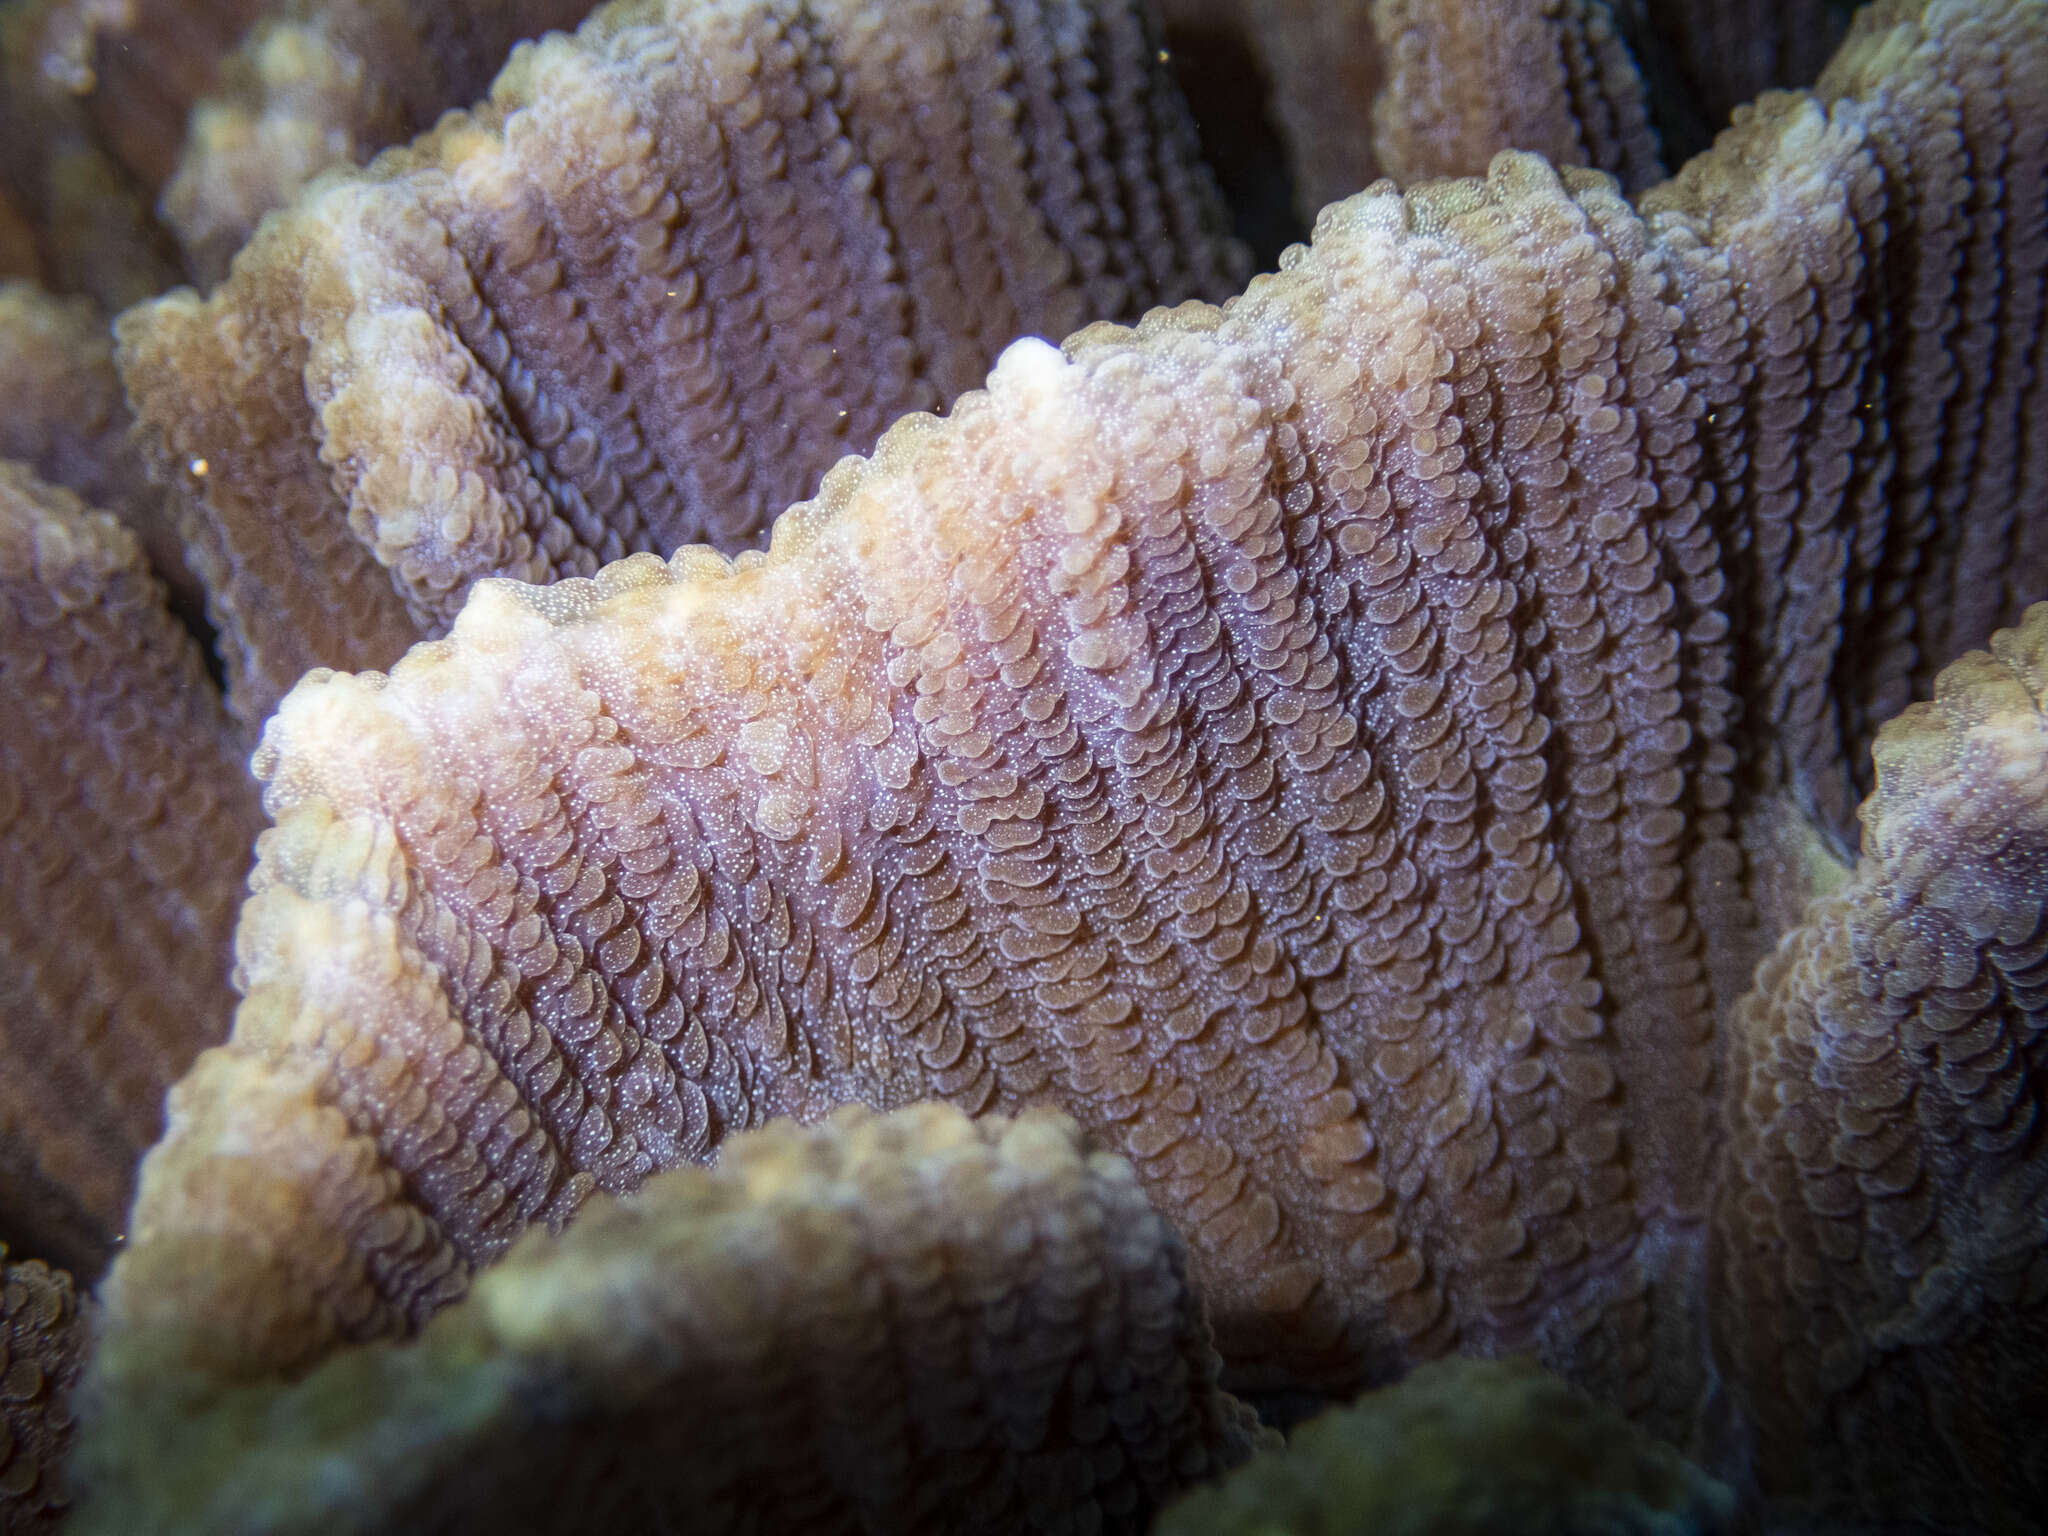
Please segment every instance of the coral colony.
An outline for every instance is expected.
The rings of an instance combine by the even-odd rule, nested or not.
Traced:
[[[905,1532],[1617,1529],[2027,1531],[2048,1493],[2048,717],[2048,406],[2039,351],[2048,262],[2048,3],[1883,0],[1860,11],[1643,0],[1177,0],[1162,22],[1124,0],[615,0],[581,21],[574,6],[16,1],[0,10],[0,613],[0,1516],[9,1531],[766,1530]],[[1252,278],[1220,127],[1258,115],[1314,234]]]

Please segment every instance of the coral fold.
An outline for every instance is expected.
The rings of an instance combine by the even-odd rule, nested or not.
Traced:
[[[183,498],[185,532],[221,628],[234,710],[253,725],[309,666],[389,666],[412,640],[446,627],[475,578],[588,576],[607,560],[697,541],[741,548],[848,451],[864,451],[898,414],[942,404],[976,383],[1003,344],[1193,296],[1222,298],[1242,273],[1177,95],[1134,4],[1062,1],[1006,15],[976,0],[928,0],[878,9],[855,0],[614,0],[576,32],[518,49],[484,102],[360,173],[323,181],[262,229],[208,300],[184,290],[122,316],[120,363],[155,474]]]
[[[1862,808],[1864,856],[1853,881],[1820,903],[1764,964],[1733,1020],[1730,1139],[1717,1195],[1714,1270],[1730,1302],[1715,1313],[1716,1336],[1767,1487],[1824,1510],[1882,1522],[1900,1503],[1946,1528],[2023,1531],[2048,1495],[2048,1430],[2039,1363],[2048,1356],[2048,1163],[2042,1147],[2048,1028],[2048,603],[1939,674],[1931,701],[1913,705],[1877,735],[1875,792]]]
[[[1156,1536],[1270,1536],[1276,1532],[1371,1532],[1375,1536],[1568,1536],[1718,1536],[1738,1530],[1735,1496],[1668,1446],[1528,1363],[1453,1359],[1422,1366],[1403,1380],[1298,1429],[1284,1450],[1267,1449],[1232,1474],[1180,1501],[1155,1527]]]
[[[715,1169],[669,1172],[622,1201],[596,1200],[564,1237],[532,1233],[414,1343],[351,1352],[291,1385],[273,1381],[212,1391],[146,1353],[116,1346],[94,1366],[112,1409],[85,1430],[80,1461],[92,1489],[76,1532],[338,1533],[689,1528],[692,1532],[920,1533],[1143,1532],[1152,1513],[1181,1488],[1242,1461],[1261,1437],[1251,1412],[1217,1388],[1218,1361],[1183,1271],[1181,1247],[1121,1159],[1086,1150],[1074,1124],[1044,1112],[971,1121],[950,1106],[921,1105],[886,1116],[844,1109],[814,1129],[780,1124],[734,1138]]]
[[[133,536],[110,516],[0,460],[0,780],[0,1106],[0,1230],[25,1253],[94,1274],[123,1228],[137,1160],[163,1127],[163,1094],[202,1048],[224,1037],[234,1001],[227,988],[231,935],[259,815],[252,785],[196,645],[172,616]]]

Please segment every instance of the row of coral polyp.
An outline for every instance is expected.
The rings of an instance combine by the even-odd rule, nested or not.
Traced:
[[[13,0],[0,10],[0,273],[0,316],[0,1522],[10,1531],[560,1530],[1143,1531],[1182,1491],[1253,1463],[1159,1520],[1163,1532],[1405,1519],[1418,1528],[2031,1530],[2048,1495],[2048,605],[2048,391],[2048,2],[1880,0],[1842,28],[1827,6],[1627,0],[1173,0],[1161,24],[1126,0],[616,0],[495,66],[514,37],[577,20],[577,5]],[[1286,194],[1334,201],[1262,277],[1230,229],[1285,216]],[[1281,1450],[1260,1419],[1382,1387]]]

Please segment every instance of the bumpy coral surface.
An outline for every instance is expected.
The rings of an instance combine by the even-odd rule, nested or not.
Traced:
[[[220,621],[236,711],[253,724],[310,665],[389,665],[415,637],[442,629],[478,576],[589,576],[603,561],[700,539],[736,549],[902,412],[939,405],[976,383],[1004,343],[1194,295],[1222,297],[1239,271],[1178,100],[1135,7],[1063,2],[1009,16],[983,5],[618,0],[578,31],[519,51],[486,102],[361,175],[328,183],[262,230],[209,301],[184,292],[123,316],[121,365],[159,475],[186,497],[185,528]]]
[[[533,1222],[561,1223],[594,1190],[623,1190],[767,1117],[943,1096],[974,1112],[1051,1102],[1123,1154],[1188,1241],[1227,1354],[1250,1379],[1349,1384],[1446,1352],[1526,1350],[1670,1433],[1712,1420],[1706,1389],[1726,1368],[1739,1435],[1764,1435],[1779,1391],[1745,1358],[1758,1338],[1815,1336],[1801,1297],[1767,1292],[1768,1240],[1708,1267],[1708,1215],[1782,1204],[1768,1148],[1716,1171],[1715,1097],[1762,1049],[1716,1033],[1762,944],[1744,858],[1762,826],[1811,825],[1820,857],[1782,861],[1799,884],[1852,823],[1858,749],[1959,634],[1986,631],[2044,585],[2037,383],[2048,28],[2027,1],[1868,12],[1813,96],[1767,97],[1706,157],[1632,207],[1606,177],[1508,154],[1485,180],[1372,191],[1326,213],[1315,242],[1221,311],[1194,304],[1050,346],[1024,342],[943,422],[913,417],[782,521],[766,556],[641,556],[548,588],[482,583],[450,632],[384,674],[309,676],[272,719],[256,761],[272,816],[241,932],[237,1030],[177,1090],[109,1296],[112,1319],[202,1372],[261,1374],[417,1326]],[[1916,1419],[1843,1408],[1834,1469],[1874,1464]],[[1957,1251],[1954,1285],[2025,1313],[2034,1294],[1997,1256]],[[1976,1467],[1983,1519],[2024,1508],[2031,1473]],[[2030,1258],[2032,1142],[2020,1141],[2005,1228]],[[1768,1490],[1826,1504],[1837,1482],[1762,1455]],[[1964,1359],[1940,1339],[1883,1335],[1944,1381]],[[1845,1383],[1780,1351],[1792,1395]],[[1905,1051],[1890,1082],[1905,1095],[1939,1064]],[[1843,996],[1876,996],[1878,960],[1859,954]],[[1736,1142],[1775,1134],[1744,1087]],[[2043,893],[2025,869],[2008,886],[2022,916]]]
[[[1180,1245],[1121,1159],[1084,1150],[1075,1125],[1047,1113],[972,1121],[950,1106],[922,1105],[883,1117],[846,1109],[813,1130],[781,1124],[734,1138],[715,1171],[670,1172],[622,1201],[596,1200],[564,1238],[530,1234],[413,1345],[352,1352],[298,1382],[213,1392],[149,1356],[116,1346],[95,1368],[126,1388],[80,1453],[95,1490],[76,1529],[86,1532],[337,1532],[658,1528],[679,1517],[695,1532],[1137,1532],[1173,1492],[1242,1460],[1258,1439],[1253,1414],[1217,1389],[1217,1360],[1183,1271]]]
[[[1853,881],[1821,903],[1765,963],[1733,1021],[1734,1115],[1717,1199],[1714,1274],[1727,1300],[1714,1322],[1766,1485],[1814,1487],[1820,1501],[1880,1522],[1901,1506],[1960,1528],[2024,1531],[2048,1497],[2048,1241],[2043,1091],[2048,1042],[2048,604],[1939,675],[1931,702],[1915,704],[1877,736],[1877,790],[1862,807],[1864,857]]]
[[[1266,1451],[1218,1485],[1181,1500],[1155,1527],[1158,1536],[1492,1536],[1701,1536],[1736,1530],[1734,1494],[1642,1430],[1527,1363],[1449,1360],[1420,1367],[1405,1380],[1302,1427],[1283,1451]]]
[[[37,1260],[8,1264],[6,1244],[0,1242],[0,1529],[19,1536],[36,1536],[61,1529],[70,1501],[64,1459],[73,1435],[72,1397],[85,1357],[86,1330],[71,1277]]]
[[[0,848],[0,1224],[23,1249],[93,1274],[124,1225],[136,1160],[161,1130],[164,1089],[227,1030],[232,1000],[225,983],[233,923],[258,818],[255,798],[195,644],[171,616],[132,536],[108,515],[0,460]]]

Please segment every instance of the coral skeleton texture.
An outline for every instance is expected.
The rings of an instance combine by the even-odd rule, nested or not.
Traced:
[[[2041,875],[2022,860],[2004,918],[1949,943],[1950,1032],[1980,1069],[1942,1079],[1985,1140],[1980,1157],[1899,1164],[1823,1232],[1739,1230],[1788,1186],[1765,1163],[1783,1133],[1813,1200],[1833,1187],[1810,1142],[1740,1095],[1731,1161],[1713,1161],[1720,1033],[1763,943],[1744,882],[1745,835],[1789,802],[1841,837],[1868,733],[1948,636],[2011,619],[2040,583],[2031,330],[1996,334],[1973,305],[1920,318],[1915,283],[1997,283],[2004,314],[2037,304],[2044,233],[2040,12],[2011,5],[1868,12],[1812,96],[1767,97],[1706,157],[1632,207],[1605,177],[1507,154],[1483,180],[1375,190],[1325,212],[1316,242],[1220,311],[1197,304],[1012,350],[945,421],[911,418],[780,523],[767,556],[631,558],[586,581],[479,586],[450,632],[383,675],[313,674],[283,702],[255,759],[271,816],[239,942],[237,1030],[179,1089],[106,1295],[110,1329],[194,1370],[259,1375],[416,1327],[518,1236],[767,1118],[944,1096],[977,1113],[1051,1102],[1123,1154],[1189,1243],[1194,1273],[1241,1379],[1343,1388],[1454,1349],[1536,1355],[1669,1434],[1707,1424],[1716,1379],[1743,1435],[1770,1427],[1742,1370],[1755,1349],[1777,1374],[1768,1400],[1834,1410],[1841,1441],[1817,1470],[1757,1461],[1769,1491],[1855,1509],[1897,1432],[1849,1388],[1885,1393],[1893,1326],[1807,1284],[1806,1244],[1856,1269],[1888,1241],[1900,1276],[1947,1267],[1978,1301],[1970,1328],[1922,1332],[1905,1368],[1946,1382],[1995,1315],[2031,1315],[2042,1209],[2030,1182],[2035,1038],[2025,982]],[[1996,1183],[2017,1260],[1912,1214],[1973,1202],[1975,1177]],[[2036,1461],[1974,1467],[1959,1512],[1988,1520],[2024,1507]],[[1812,1006],[1797,983],[1771,971],[1740,1019]],[[1937,1063],[1896,1029],[1885,1035],[1893,1093]],[[1944,846],[1959,871],[2001,855],[1965,825]],[[1881,839],[1843,901],[1893,877]],[[278,1210],[334,1242],[277,1245]],[[1937,1438],[1915,1488],[1955,1471]]]
[[[1766,1486],[1808,1486],[1821,1503],[1879,1520],[1892,1501],[1957,1527],[2021,1529],[2048,1494],[2048,1414],[2037,1365],[2048,1342],[2048,1172],[2042,1168],[2042,1073],[2048,1008],[2048,606],[1938,676],[1931,701],[1914,704],[1877,735],[1875,791],[1862,807],[1863,857],[1852,880],[1819,902],[1762,966],[1730,1025],[1730,1143],[1721,1161],[1711,1285],[1724,1300],[1711,1316],[1733,1398],[1754,1429],[1758,1472]],[[1864,1454],[1836,1457],[1805,1429],[1817,1421]],[[2004,1504],[1980,1504],[1975,1490],[2001,1483],[2014,1491]],[[1928,1434],[1898,1434],[1899,1423],[1926,1424]]]

